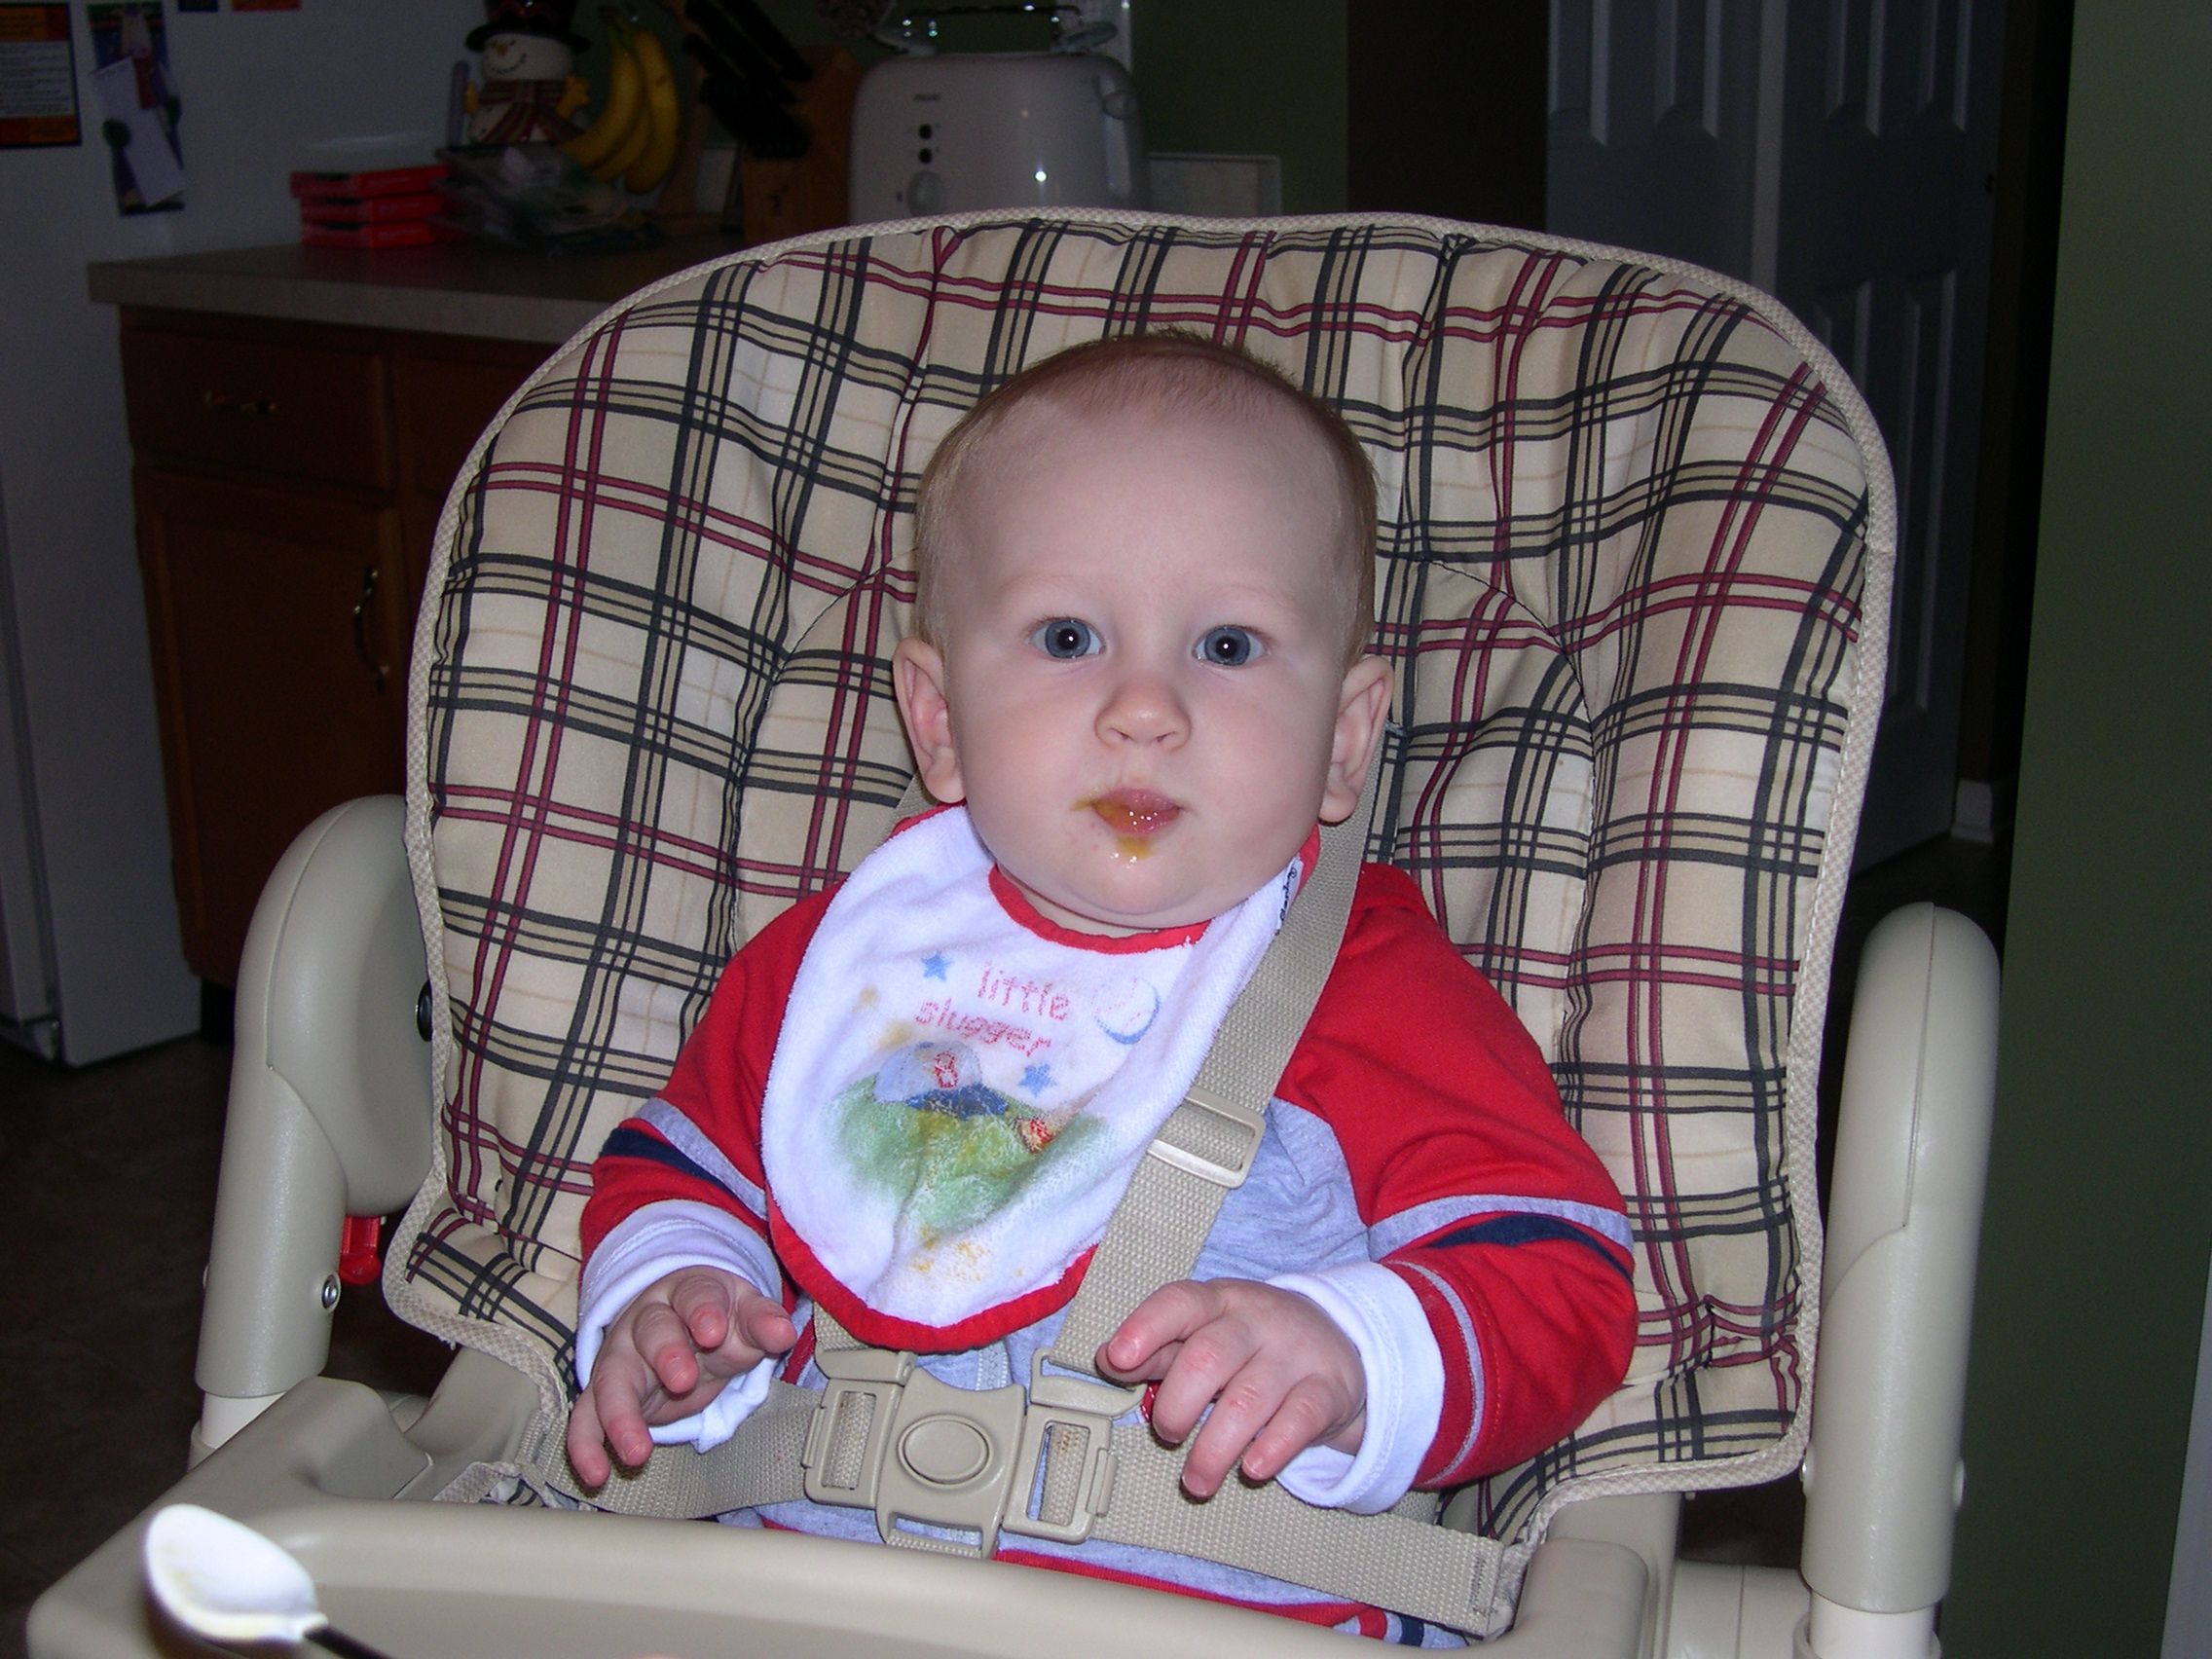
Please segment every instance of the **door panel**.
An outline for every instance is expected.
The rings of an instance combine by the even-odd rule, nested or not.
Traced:
[[[1552,0],[1546,225],[1553,232],[1676,256],[1742,276],[1751,264],[1758,117],[1759,0]]]
[[[176,885],[187,959],[196,975],[220,983],[234,983],[247,923],[264,882],[291,839],[322,811],[350,798],[402,788],[404,593],[397,512],[310,491],[253,487],[142,467],[136,478],[139,534],[167,779]]]

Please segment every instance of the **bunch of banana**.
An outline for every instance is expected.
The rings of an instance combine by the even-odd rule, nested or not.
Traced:
[[[645,194],[660,184],[675,163],[682,132],[682,111],[672,65],[658,38],[645,26],[633,27],[610,8],[602,8],[610,58],[610,84],[606,107],[589,128],[564,147],[569,155],[604,182],[621,176],[625,188],[633,194]]]

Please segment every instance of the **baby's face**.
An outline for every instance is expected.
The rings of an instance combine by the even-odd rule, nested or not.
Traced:
[[[965,802],[990,854],[1047,916],[1082,931],[1139,931],[1204,921],[1232,907],[1283,868],[1322,816],[1342,819],[1354,805],[1387,706],[1388,669],[1375,658],[1345,666],[1351,597],[1338,562],[1334,476],[1322,444],[1286,414],[1250,421],[1074,416],[1026,410],[979,455],[953,516],[943,580],[944,649],[909,639],[896,659],[900,699],[932,794]]]

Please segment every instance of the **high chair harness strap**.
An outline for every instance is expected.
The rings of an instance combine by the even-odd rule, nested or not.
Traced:
[[[827,1378],[822,1391],[778,1382],[728,1442],[706,1454],[661,1447],[641,1470],[620,1470],[596,1492],[579,1489],[552,1438],[539,1472],[558,1491],[601,1508],[633,1515],[701,1517],[797,1499],[873,1509],[885,1543],[932,1553],[987,1558],[1005,1533],[1076,1544],[1090,1536],[1209,1560],[1485,1637],[1506,1628],[1529,1550],[1435,1526],[1436,1496],[1414,1492],[1389,1514],[1364,1515],[1308,1505],[1272,1481],[1255,1486],[1234,1477],[1208,1501],[1192,1500],[1179,1486],[1184,1453],[1117,1419],[1135,1409],[1141,1394],[1098,1378],[1096,1350],[1154,1289],[1190,1275],[1228,1190],[1243,1183],[1259,1149],[1269,1101],[1327,980],[1348,919],[1379,788],[1381,745],[1356,810],[1341,824],[1323,828],[1318,864],[1219,1031],[1195,1082],[1139,1164],[1070,1304],[1053,1347],[1038,1355],[1029,1383],[977,1392],[938,1382],[907,1353],[863,1347],[818,1306],[812,1314],[816,1362]]]

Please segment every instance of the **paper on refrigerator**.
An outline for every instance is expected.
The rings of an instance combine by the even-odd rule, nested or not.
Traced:
[[[186,182],[183,170],[170,147],[165,111],[140,106],[139,75],[133,64],[125,58],[94,71],[92,79],[106,119],[121,123],[129,134],[125,155],[142,201],[150,205],[181,193]]]

